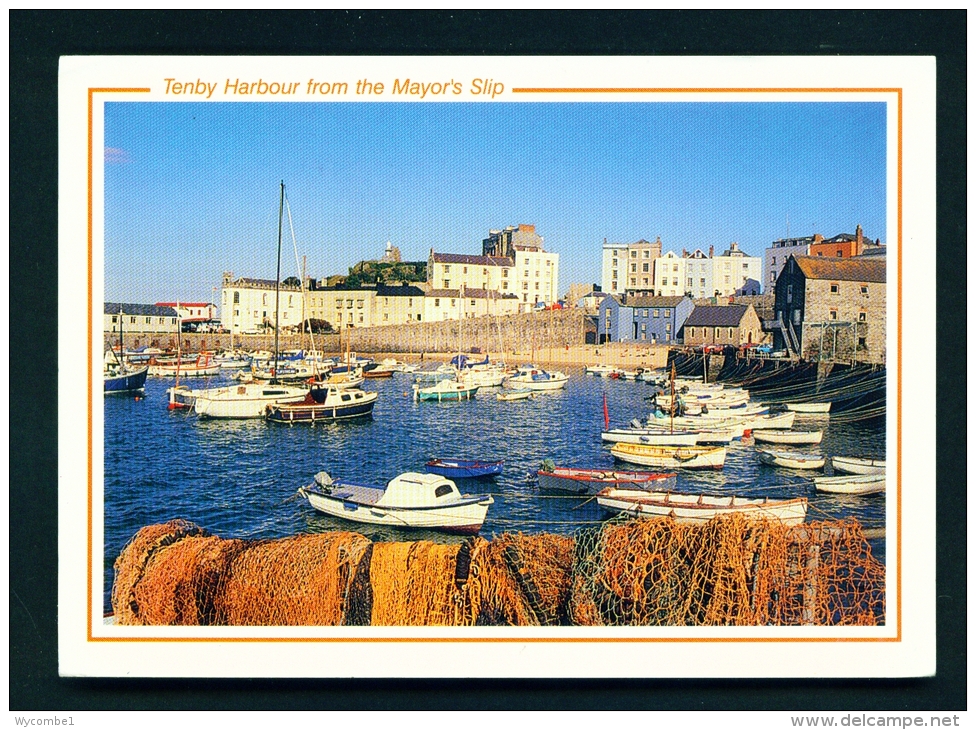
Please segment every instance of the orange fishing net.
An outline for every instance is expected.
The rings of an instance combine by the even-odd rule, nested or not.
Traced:
[[[618,518],[573,536],[502,534],[489,541],[476,537],[451,546],[432,542],[374,543],[356,533],[338,532],[260,541],[222,540],[182,520],[142,528],[116,559],[112,603],[118,624],[225,625],[528,626],[551,625],[874,625],[885,623],[884,566],[874,558],[860,526],[854,521],[810,523],[790,528],[770,520],[750,521],[736,515],[697,525],[680,524],[669,518],[637,519]]]

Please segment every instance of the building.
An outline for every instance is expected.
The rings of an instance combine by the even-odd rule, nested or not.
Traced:
[[[143,304],[105,302],[103,313],[103,332],[123,332],[123,334],[152,333],[168,333],[175,334],[179,331],[178,315],[173,307]]]
[[[424,321],[439,321],[487,316],[503,316],[517,313],[521,309],[518,297],[513,294],[481,289],[431,289],[424,294]]]
[[[278,301],[278,320],[281,328],[300,325],[305,315],[301,286],[281,283],[276,294],[276,284],[275,280],[256,279],[245,277],[234,278],[232,272],[224,272],[222,277],[221,310],[223,327],[237,333],[257,332],[276,325],[275,306]]]
[[[401,254],[399,248],[392,245],[393,244],[389,241],[387,241],[384,254],[379,261],[382,263],[400,263],[402,260]]]
[[[173,308],[176,312],[182,326],[189,325],[198,326],[215,322],[217,319],[216,305],[206,302],[157,302],[155,306]]]
[[[580,306],[579,301],[596,291],[599,291],[599,287],[593,284],[575,283],[571,283],[563,299],[567,308],[574,308]]]
[[[697,250],[689,257],[686,251],[680,256],[673,252],[669,251],[654,261],[652,283],[650,292],[659,296],[683,296],[687,292],[691,291],[686,277],[686,268],[689,258],[705,259],[704,254]],[[707,269],[709,278],[707,280],[710,286],[710,266],[704,266],[703,271]],[[701,284],[705,284],[706,280],[704,278]],[[630,274],[632,280],[635,274]]]
[[[482,256],[461,254],[436,253],[431,249],[428,260],[427,271],[427,283],[430,288],[441,289],[458,289],[462,286],[470,290],[478,289],[496,291],[503,293],[516,293],[516,283],[515,260],[511,257]]]
[[[761,321],[753,306],[732,304],[723,306],[715,305],[696,306],[684,322],[683,341],[686,346],[732,346],[737,347],[748,344],[758,344],[764,342],[766,336],[763,332]]]
[[[654,243],[642,239],[634,243],[611,243],[604,239],[602,254],[602,291],[611,294],[623,293],[631,295],[653,295],[653,282],[654,262],[662,253],[662,244],[659,236]]]
[[[842,233],[827,239],[817,233],[808,237],[779,239],[765,250],[763,262],[763,280],[764,290],[771,291],[790,256],[817,256],[843,258],[865,255],[883,255],[884,248],[879,239],[872,241],[864,236],[861,226],[857,224],[855,234]]]
[[[651,344],[672,344],[678,340],[681,328],[695,307],[691,299],[684,297],[636,297],[607,294],[599,304],[598,327],[598,344],[609,342],[645,342]]]
[[[544,251],[544,239],[535,232],[535,226],[530,224],[520,224],[516,226],[510,226],[500,230],[490,230],[489,237],[483,240],[483,256],[515,258],[516,250],[531,251]]]
[[[886,356],[886,258],[882,256],[862,256],[847,258],[811,256],[789,258],[777,281],[775,307],[776,317],[775,346],[807,360],[824,360],[884,364]]]
[[[517,250],[515,252],[515,294],[520,298],[520,311],[530,311],[541,303],[551,305],[558,301],[558,273],[559,255],[541,250]]]

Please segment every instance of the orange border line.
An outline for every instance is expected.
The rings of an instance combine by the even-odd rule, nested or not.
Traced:
[[[87,217],[87,236],[88,250],[87,254],[88,318],[88,397],[87,401],[88,413],[88,437],[87,441],[88,457],[87,471],[88,485],[87,507],[88,511],[87,530],[88,545],[87,594],[87,639],[92,642],[93,567],[93,425],[93,330],[94,322],[93,281],[93,113],[95,93],[150,93],[150,88],[90,88],[88,90],[88,126]]]
[[[902,481],[902,243],[903,88],[512,88],[513,93],[767,93],[897,93],[897,255],[899,276],[897,282],[897,404],[896,444],[897,522],[896,570],[897,604],[896,635],[892,637],[638,637],[617,638],[609,637],[503,637],[493,638],[471,637],[442,638],[432,637],[100,637],[93,636],[93,435],[93,210],[93,94],[98,93],[149,93],[150,88],[88,88],[88,293],[89,301],[88,324],[88,555],[87,638],[88,642],[219,643],[245,643],[264,642],[287,643],[310,642],[353,643],[640,643],[895,643],[902,641],[902,512]],[[789,631],[795,627],[781,627]]]

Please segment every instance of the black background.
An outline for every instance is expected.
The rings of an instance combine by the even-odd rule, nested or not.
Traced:
[[[793,710],[966,710],[966,580],[965,385],[966,304],[965,197],[966,11],[732,11],[579,12],[379,11],[235,12],[216,11],[10,11],[10,455],[10,710],[492,709]],[[936,677],[905,680],[501,680],[493,681],[437,680],[175,680],[63,679],[57,673],[57,368],[71,365],[57,362],[57,81],[59,55],[188,55],[921,55],[937,57],[938,149],[938,304],[930,319],[932,331],[906,333],[906,347],[917,336],[924,347],[937,337],[938,544],[937,583],[938,668]],[[61,487],[85,490],[84,468],[80,465],[76,477]],[[906,305],[931,309],[931,302],[911,302],[911,287],[905,284]],[[803,672],[803,646],[796,648],[796,669]],[[935,484],[905,484],[906,489],[932,490]],[[751,661],[749,646],[742,646],[742,663]],[[905,418],[911,418],[912,398],[905,399]],[[477,645],[471,648],[471,666],[478,664]]]

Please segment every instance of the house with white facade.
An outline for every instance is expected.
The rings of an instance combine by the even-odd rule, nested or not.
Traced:
[[[276,292],[275,280],[256,279],[245,277],[234,278],[232,272],[224,272],[222,279],[221,302],[222,326],[236,333],[258,332],[275,325],[276,317],[276,301],[278,308],[278,316],[279,326],[284,327],[300,325],[305,314],[301,287],[288,284],[281,284]]]
[[[142,333],[161,333],[174,334],[178,332],[179,326],[177,312],[171,307],[145,304],[105,302],[103,312],[103,332]]]

